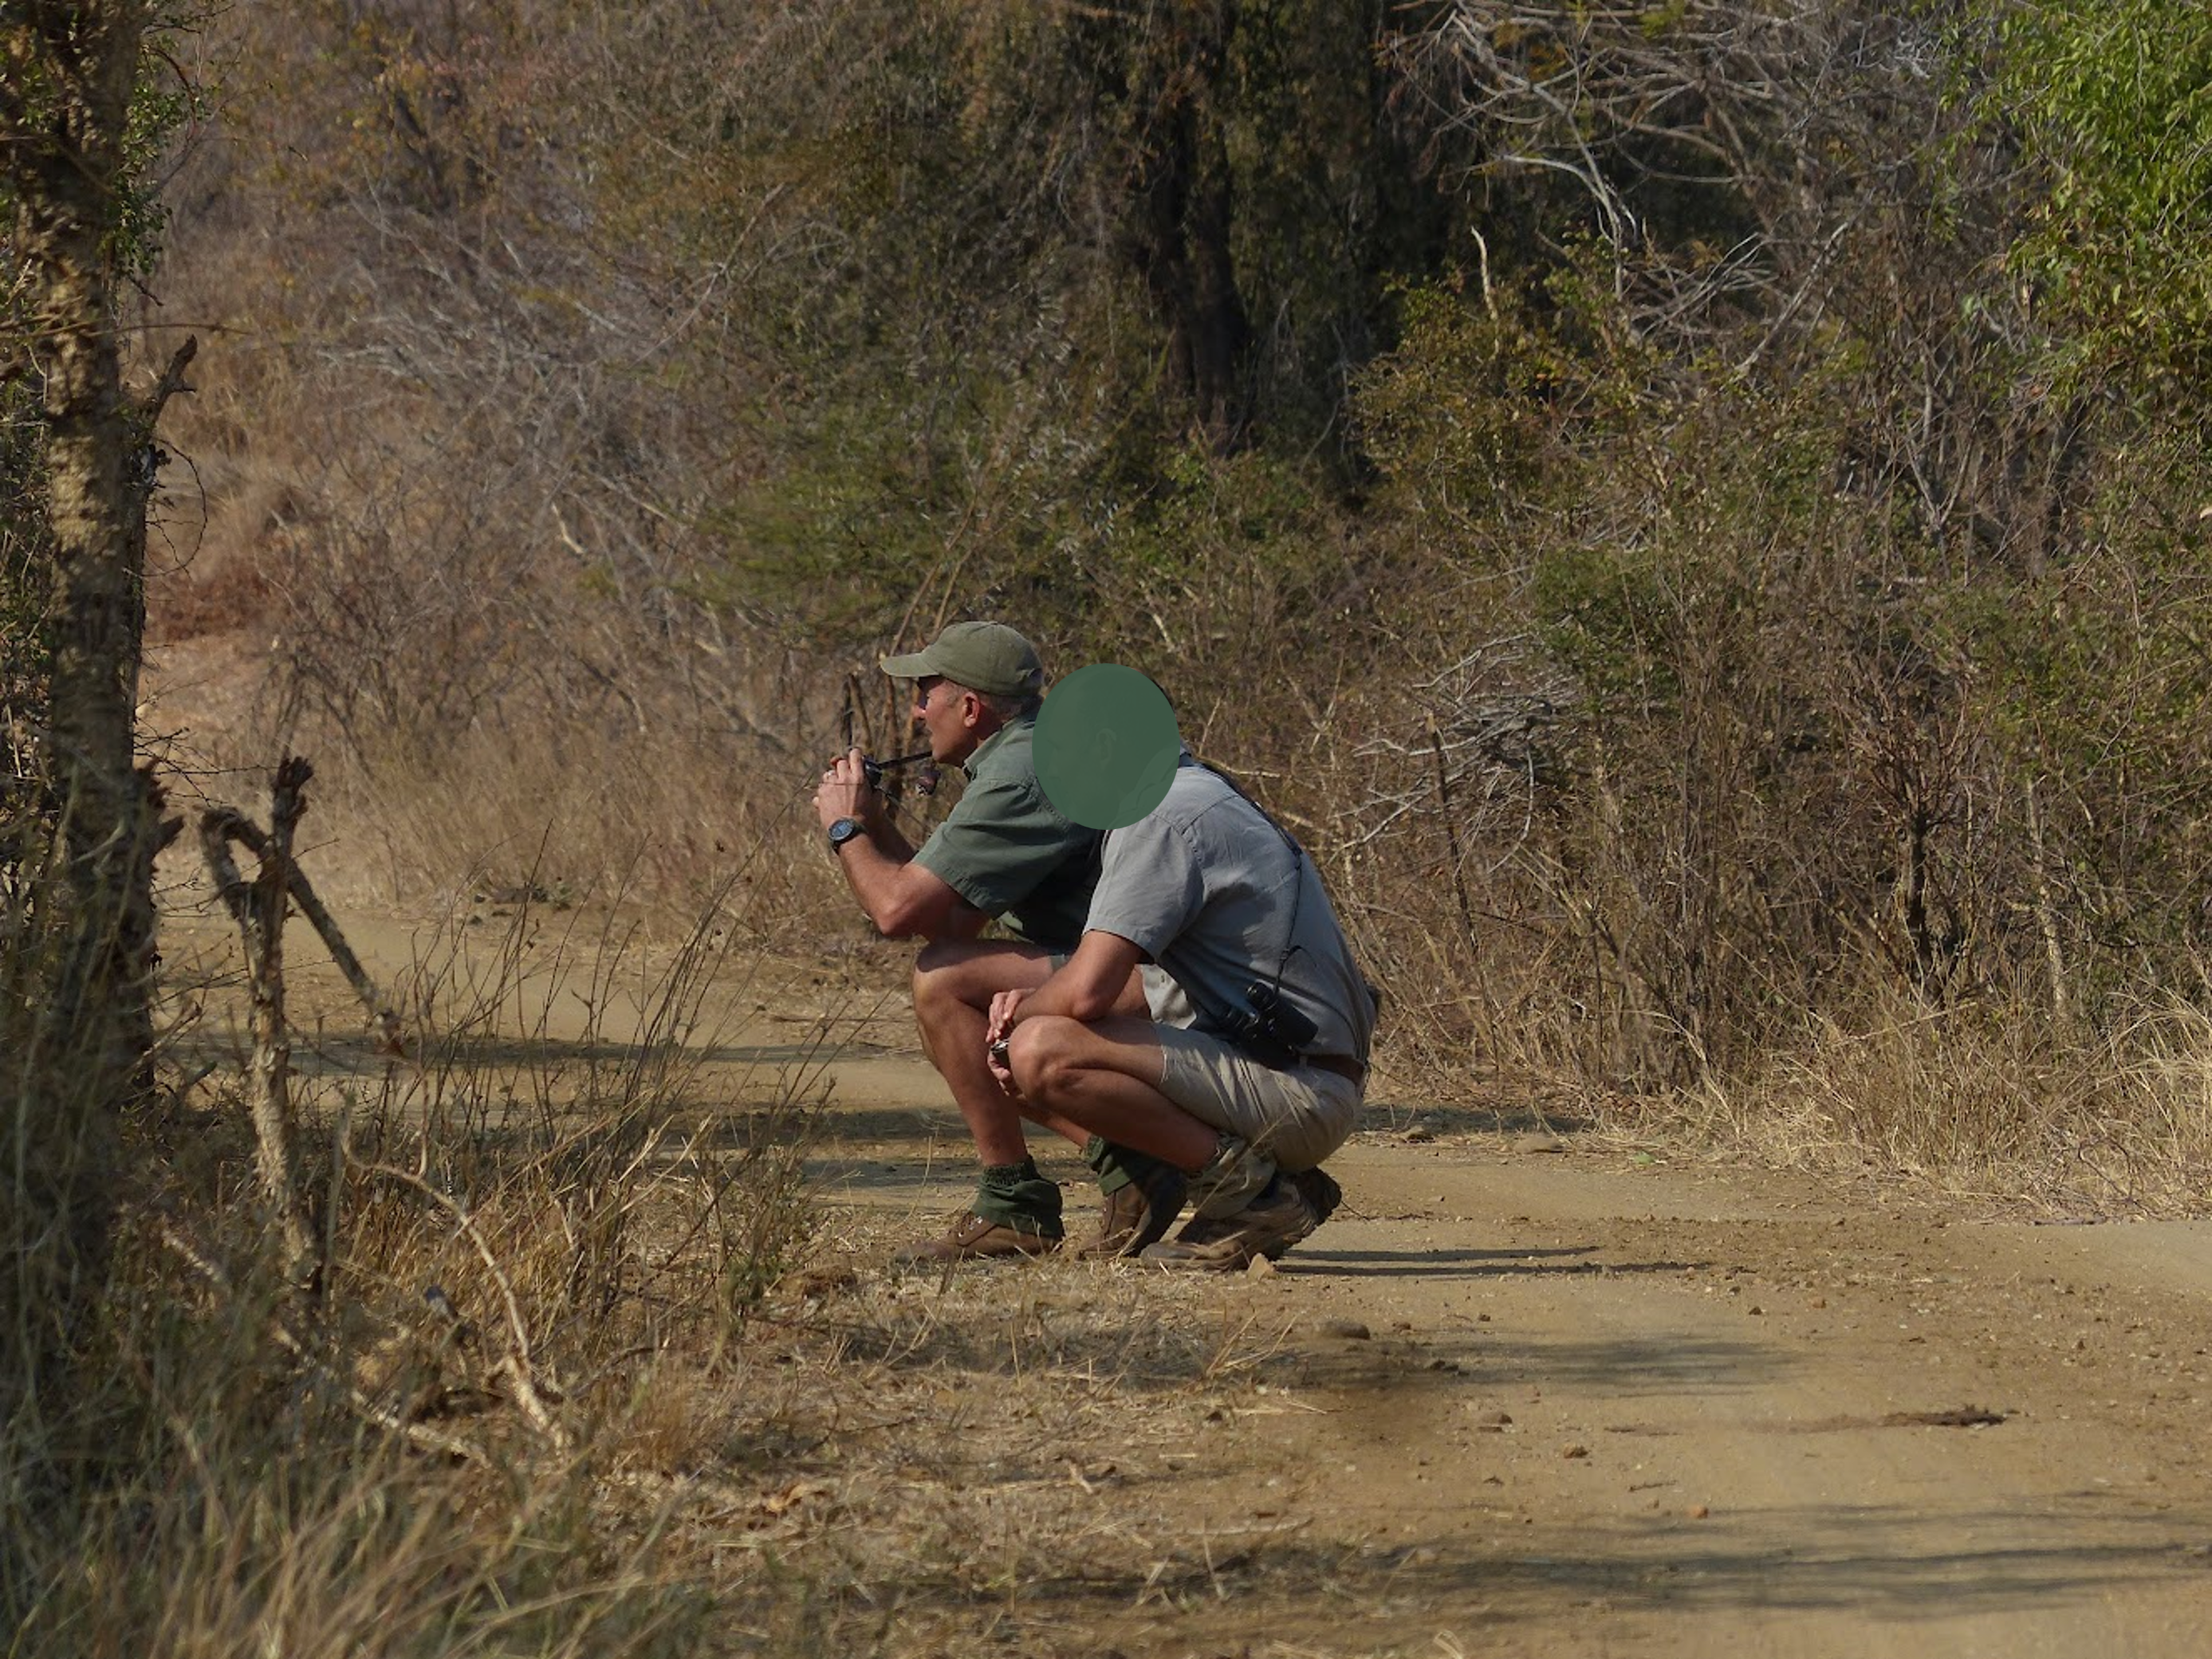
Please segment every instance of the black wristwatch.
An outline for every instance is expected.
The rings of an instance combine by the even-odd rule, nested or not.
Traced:
[[[834,853],[841,853],[845,845],[865,833],[865,826],[860,820],[849,817],[838,818],[830,824],[827,832],[830,847]]]

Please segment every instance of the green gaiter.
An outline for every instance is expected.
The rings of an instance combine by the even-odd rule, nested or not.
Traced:
[[[984,1167],[973,1210],[984,1219],[1024,1232],[1055,1239],[1065,1236],[1061,1218],[1061,1196],[1058,1185],[1039,1174],[1032,1158],[1026,1158],[1018,1165]]]
[[[1083,1154],[1087,1164],[1098,1174],[1100,1193],[1106,1197],[1146,1177],[1154,1170],[1169,1168],[1164,1161],[1131,1148],[1122,1146],[1094,1134],[1086,1143]]]

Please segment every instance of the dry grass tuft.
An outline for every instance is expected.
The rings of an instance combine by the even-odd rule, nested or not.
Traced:
[[[97,1327],[78,1358],[88,1386],[76,1401],[9,1416],[1,1500],[9,1621],[26,1650],[108,1652],[149,1641],[162,1653],[489,1651],[564,1654],[696,1651],[706,1595],[661,1547],[663,1515],[605,1528],[602,1495],[635,1439],[673,1432],[661,1381],[683,1368],[711,1368],[804,1249],[813,1222],[800,1184],[805,1106],[772,1076],[748,1079],[757,1109],[733,1138],[692,1090],[704,989],[723,968],[704,938],[627,966],[619,933],[541,938],[525,920],[486,948],[437,941],[398,992],[412,1042],[406,1060],[341,1038],[305,1050],[298,1091],[320,1150],[307,1174],[330,1245],[321,1297],[304,1309],[276,1282],[269,1222],[256,1200],[239,1091],[210,1018],[172,1040],[195,1082],[191,1097],[134,1127],[140,1169]],[[696,1431],[664,1459],[699,1451]]]
[[[1696,1134],[1785,1166],[1899,1171],[1952,1192],[2084,1217],[2199,1212],[2212,1171],[2212,1024],[2201,1011],[2179,1000],[2124,1023],[2094,1044],[2058,1039],[2045,1020],[1966,1007],[1940,1012],[1897,1009],[1856,1031],[1825,1021],[1801,1045],[1743,1084],[1711,1083],[1681,1096],[1681,1121]]]

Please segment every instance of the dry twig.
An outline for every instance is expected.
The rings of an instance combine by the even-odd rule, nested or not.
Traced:
[[[271,1317],[268,1328],[274,1341],[295,1358],[311,1365],[320,1381],[337,1390],[362,1418],[425,1449],[490,1468],[493,1461],[483,1449],[466,1441],[406,1419],[373,1401],[361,1389],[310,1352],[308,1345],[280,1317]],[[227,1274],[171,1220],[163,1219],[157,1224],[159,1239],[220,1294],[228,1297],[235,1294]]]
[[[400,1017],[368,975],[305,874],[295,860],[284,860],[285,884],[292,900],[323,940],[335,964],[365,1007],[384,1051],[395,1056],[405,1054]],[[266,860],[271,854],[270,838],[235,809],[217,805],[203,813],[202,830],[204,846],[211,830],[246,847],[259,860]],[[233,867],[231,879],[243,888]],[[227,852],[222,855],[225,866],[230,865]],[[210,854],[210,866],[215,867],[216,857]]]
[[[452,1216],[459,1231],[469,1240],[501,1294],[510,1346],[508,1353],[492,1368],[494,1375],[502,1376],[524,1417],[557,1449],[565,1452],[573,1449],[574,1435],[555,1418],[533,1371],[528,1333],[513,1285],[472,1216],[459,1200],[441,1191],[414,1172],[384,1164],[365,1164],[358,1166],[363,1173],[383,1177],[415,1191]],[[561,1398],[556,1388],[552,1397]]]

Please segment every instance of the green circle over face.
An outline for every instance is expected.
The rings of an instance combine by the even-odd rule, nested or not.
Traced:
[[[1142,672],[1118,665],[1096,663],[1055,682],[1043,702],[1034,730],[1035,773],[1048,799],[1066,817],[1087,828],[1105,830],[1133,825],[1156,808],[1167,793],[1182,749],[1172,707],[1160,688]]]

